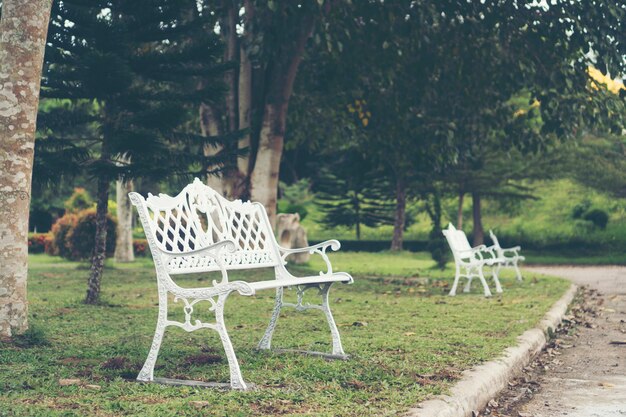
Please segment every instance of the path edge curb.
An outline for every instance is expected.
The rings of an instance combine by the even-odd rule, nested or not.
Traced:
[[[442,395],[419,404],[405,413],[405,417],[471,417],[473,411],[478,411],[485,407],[490,400],[496,397],[499,392],[506,388],[508,381],[520,373],[524,367],[528,365],[533,357],[541,351],[549,340],[550,336],[561,322],[578,289],[578,285],[572,284],[562,297],[549,310],[535,328],[528,330],[518,337],[518,342],[516,346],[505,349],[503,356],[463,372],[462,377],[450,390],[450,395]]]

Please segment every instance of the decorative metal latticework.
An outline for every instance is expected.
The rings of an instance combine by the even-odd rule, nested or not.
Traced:
[[[230,386],[235,389],[247,389],[224,322],[223,312],[227,297],[234,291],[244,295],[253,295],[257,290],[276,289],[277,295],[269,325],[259,345],[259,349],[269,349],[273,332],[282,306],[292,306],[299,310],[314,308],[324,312],[331,331],[334,357],[345,357],[338,330],[329,307],[328,296],[331,285],[335,282],[352,282],[352,276],[343,272],[333,272],[332,266],[326,253],[327,249],[338,250],[340,246],[338,241],[332,240],[305,248],[291,249],[281,248],[276,241],[264,208],[261,204],[241,201],[228,201],[197,179],[175,197],[162,194],[157,196],[149,195],[147,199],[136,193],[130,193],[131,201],[137,208],[155,264],[159,296],[159,311],[156,330],[148,357],[137,379],[143,381],[154,381],[154,368],[166,326],[177,326],[189,332],[206,328],[217,331],[223,344],[230,368]],[[300,251],[322,256],[328,270],[316,276],[295,277],[288,272],[285,266],[287,256]],[[202,272],[221,272],[221,279],[212,281],[212,287],[194,288],[182,288],[174,282],[171,275]],[[242,281],[228,281],[228,270],[273,267],[276,276],[274,280],[249,283]],[[183,301],[184,322],[168,320],[168,296],[171,292],[175,302]],[[208,323],[192,317],[196,303],[207,300],[210,304],[206,311],[215,315],[215,323]],[[303,304],[304,291],[315,287],[322,299],[321,305]],[[298,304],[282,303],[283,287],[295,287],[298,295]]]

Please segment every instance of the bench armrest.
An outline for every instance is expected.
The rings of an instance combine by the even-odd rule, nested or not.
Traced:
[[[502,251],[507,252],[514,252],[517,256],[517,252],[521,250],[521,247],[519,246],[514,246],[516,247],[506,248],[502,248]]]
[[[339,250],[341,245],[339,241],[332,239],[334,240],[329,240],[313,245],[306,247],[289,249],[278,246],[281,253],[281,260],[286,263],[286,258],[290,255],[296,253],[309,252],[307,253],[313,254],[317,253],[322,257],[326,265],[327,269],[326,273],[320,272],[320,275],[330,275],[333,273],[332,266],[328,257],[325,251],[330,247],[331,250],[335,251]]]
[[[475,247],[468,250],[462,250],[458,251],[459,257],[462,259],[472,259],[476,258],[482,261],[484,258],[482,252],[488,248],[484,245],[480,245],[480,246]]]
[[[224,264],[222,256],[220,256],[221,251],[224,250],[231,253],[235,252],[236,248],[235,242],[232,240],[224,240],[205,247],[182,252],[176,252],[159,249],[166,267],[172,259],[194,256],[203,257],[208,257],[214,260],[217,265],[220,269],[223,278],[219,284],[224,284],[228,282],[228,274]],[[218,285],[217,281],[213,279],[213,286]]]

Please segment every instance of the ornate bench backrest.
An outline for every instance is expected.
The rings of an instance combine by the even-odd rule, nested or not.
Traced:
[[[460,251],[467,251],[472,249],[467,238],[465,234],[462,230],[458,230],[450,223],[447,229],[443,229],[443,233],[447,240],[455,256]]]
[[[501,247],[499,243],[498,239],[491,229],[490,232],[489,230],[491,241],[492,239],[493,246],[498,256],[499,257],[500,257],[504,256],[504,252]]]
[[[226,270],[271,267],[279,265],[280,258],[277,251],[277,246],[264,207],[258,203],[227,200],[196,178],[193,183],[186,186],[179,195],[173,197],[163,194],[156,196],[150,194],[146,200],[137,193],[131,193],[131,200],[138,209],[141,221],[154,258],[161,256],[161,252],[182,253],[203,248],[225,240],[231,240],[235,243],[236,252],[223,254]],[[170,274],[178,274],[220,270],[215,262],[207,256],[182,256],[168,257],[167,269]]]

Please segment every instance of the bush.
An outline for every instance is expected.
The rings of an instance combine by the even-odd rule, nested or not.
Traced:
[[[67,245],[70,252],[70,259],[75,260],[79,260],[88,259],[92,256],[95,244],[96,224],[96,210],[90,209],[78,213],[76,222],[73,228],[68,233],[66,239]],[[107,217],[106,257],[113,256],[115,250],[116,236],[116,222],[112,216],[108,215]]]
[[[78,218],[76,214],[71,213],[67,213],[58,219],[53,225],[51,231],[52,236],[50,245],[46,251],[47,254],[55,256],[60,256],[67,259],[71,259],[71,252],[67,242],[67,236],[70,231],[75,225]]]
[[[429,235],[429,240],[427,245],[427,249],[430,253],[432,258],[437,264],[440,269],[444,269],[449,258],[450,252],[445,238],[441,231],[441,227],[434,227],[431,231]]]
[[[28,252],[34,254],[47,252],[47,247],[51,246],[52,238],[50,234],[44,233],[36,233],[38,234],[32,233],[34,234],[29,234],[28,241]]]
[[[608,223],[609,217],[608,213],[603,210],[595,208],[589,211],[583,215],[583,219],[591,222],[597,227],[603,230],[605,229]]]
[[[147,256],[148,248],[148,244],[147,240],[143,239],[134,239],[133,242],[133,247],[134,255],[138,257],[143,257]]]
[[[304,220],[308,214],[308,210],[304,205],[300,204],[293,203],[289,203],[278,211],[281,213],[298,213],[300,217],[300,221]]]
[[[78,187],[74,189],[73,194],[65,201],[64,205],[67,211],[67,212],[76,213],[93,207],[94,203],[88,192],[84,188]]]

